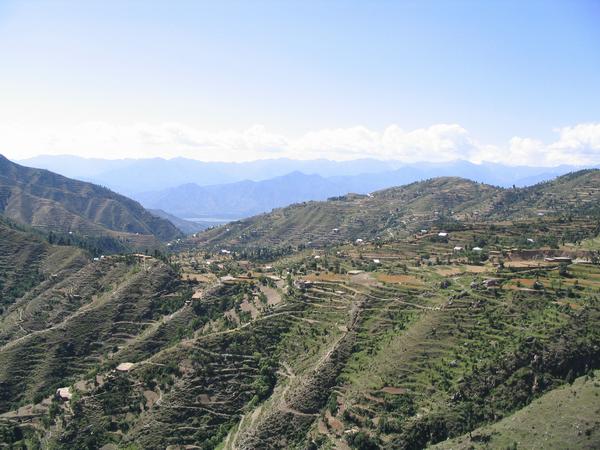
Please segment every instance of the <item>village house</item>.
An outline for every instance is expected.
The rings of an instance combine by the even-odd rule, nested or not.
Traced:
[[[63,401],[67,401],[71,399],[73,394],[72,393],[70,387],[61,387],[63,388],[58,388],[55,393],[56,398]]]
[[[228,282],[232,282],[236,280],[237,279],[233,276],[229,274],[224,276],[223,276],[219,278],[219,281],[224,283]]]
[[[499,279],[487,279],[482,282],[483,286],[487,288],[492,288],[500,286],[501,280]]]
[[[139,260],[143,260],[152,259],[152,257],[151,256],[139,253],[135,253],[131,255]]]
[[[125,362],[118,364],[115,370],[119,372],[128,372],[134,367],[134,363],[128,362]]]

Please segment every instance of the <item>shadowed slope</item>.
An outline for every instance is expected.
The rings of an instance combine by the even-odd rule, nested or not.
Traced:
[[[0,212],[11,219],[46,231],[71,232],[89,236],[108,235],[136,242],[135,236],[153,236],[159,240],[164,241],[179,237],[180,233],[175,226],[168,221],[152,215],[136,202],[102,187],[64,177],[45,170],[29,168],[15,164],[0,155]]]

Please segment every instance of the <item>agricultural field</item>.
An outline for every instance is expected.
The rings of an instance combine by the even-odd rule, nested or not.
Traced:
[[[589,244],[599,236],[598,219],[583,216],[538,215],[500,220],[439,221],[421,222],[399,234],[346,239],[278,254],[253,253],[222,245],[200,245],[194,237],[167,255],[128,254],[95,259],[79,249],[54,245],[8,225],[3,232],[16,234],[42,249],[42,259],[26,259],[6,278],[13,286],[20,279],[24,289],[8,300],[0,320],[0,434],[2,441],[20,448],[96,448],[115,449],[178,448],[231,449],[282,448],[312,449],[531,448],[564,448],[563,442],[576,443],[577,448],[598,448],[600,441],[597,401],[600,358],[600,266],[596,249]],[[459,190],[453,198],[457,210],[471,198]],[[46,269],[56,255],[69,255],[64,265]],[[13,247],[1,245],[0,263],[10,257]],[[415,195],[415,201],[424,211],[433,205]],[[29,286],[31,277],[40,277],[43,288]],[[551,416],[554,404],[561,404],[560,415]],[[496,191],[481,186],[477,196]]]

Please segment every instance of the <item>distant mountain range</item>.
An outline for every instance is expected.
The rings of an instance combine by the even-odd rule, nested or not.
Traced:
[[[85,237],[108,237],[119,241],[130,247],[153,247],[160,241],[167,241],[181,236],[180,232],[171,222],[151,214],[135,201],[97,185],[68,178],[46,170],[25,167],[11,162],[0,154],[0,214],[12,220],[46,232],[72,233]]]
[[[29,165],[48,169],[73,177],[103,185],[136,199],[147,208],[159,210],[179,218],[201,220],[208,224],[219,224],[225,221],[247,217],[299,202],[314,200],[322,200],[352,192],[364,194],[378,190],[442,176],[454,176],[501,187],[526,186],[550,179],[582,168],[574,166],[541,167],[511,166],[490,163],[476,164],[465,161],[405,164],[397,161],[383,161],[367,159],[340,162],[325,160],[300,161],[287,159],[276,159],[237,163],[204,162],[182,158],[166,159],[114,160],[88,159],[71,156],[42,156],[22,161]]]
[[[322,177],[318,175],[306,175],[300,172],[294,172],[287,175],[262,181],[252,181],[248,180],[234,183],[208,186],[200,186],[196,184],[186,184],[161,191],[143,193],[135,195],[136,199],[149,208],[156,209],[161,209],[179,217],[188,218],[216,218],[233,220],[258,214],[279,207],[307,200],[324,200],[328,197],[348,192],[345,183]]]
[[[165,159],[158,158],[146,159],[129,159],[117,160],[89,159],[66,155],[62,156],[40,156],[16,162],[29,166],[50,170],[69,177],[80,179],[102,185],[127,195],[149,191],[156,191],[191,183],[203,186],[237,182],[247,180],[260,181],[298,171],[308,174],[317,174],[325,177],[354,175],[387,171],[402,166],[400,162],[389,162],[370,159],[365,159],[341,162],[325,160],[315,160],[303,161],[287,159],[272,159],[238,163],[206,162],[183,158]]]
[[[365,194],[383,189],[437,177],[437,173],[446,171],[439,164],[431,167],[414,167],[379,173],[368,173],[357,175],[329,177],[326,178],[316,174],[308,175],[296,171],[286,175],[262,181],[247,181],[209,186],[200,186],[196,184],[187,184],[165,190],[135,194],[134,198],[148,208],[161,209],[179,217],[190,218],[203,218],[209,222],[216,217],[231,220],[248,217],[295,203],[313,200],[321,200],[350,193]],[[481,182],[491,177],[500,182],[499,175],[494,173],[493,168],[488,166],[473,168],[467,163],[460,172],[466,174],[462,177]],[[528,176],[526,184],[524,181],[515,183],[507,176],[502,183],[498,182],[493,184],[502,186],[523,185],[554,178],[561,169],[554,169],[557,171]],[[456,164],[447,168],[447,172],[458,172]],[[527,170],[522,169],[521,174],[526,174]],[[516,173],[514,179],[520,174]]]
[[[15,162],[29,166],[46,169],[66,176],[100,184],[127,195],[149,191],[156,191],[191,183],[203,186],[238,182],[246,180],[261,181],[285,175],[297,171],[307,174],[315,174],[324,177],[356,176],[370,174],[380,176],[384,173],[395,173],[395,182],[407,182],[440,176],[457,176],[506,187],[515,184],[519,186],[528,185],[582,168],[577,166],[538,167],[518,166],[508,166],[490,163],[476,164],[460,160],[444,163],[422,163],[406,164],[399,161],[386,161],[371,159],[361,159],[348,161],[314,160],[271,159],[237,163],[223,162],[206,162],[184,158],[164,159],[159,158],[110,160],[81,158],[76,156],[40,156]]]

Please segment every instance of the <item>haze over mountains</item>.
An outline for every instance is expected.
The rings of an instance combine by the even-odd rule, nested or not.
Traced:
[[[236,163],[222,162],[206,162],[184,158],[164,159],[160,158],[111,160],[82,158],[77,156],[64,155],[60,156],[39,156],[17,162],[25,165],[47,169],[70,177],[82,179],[109,187],[127,195],[149,191],[155,191],[178,186],[189,183],[194,183],[202,186],[236,182],[246,180],[260,181],[298,171],[308,174],[318,174],[325,177],[356,175],[367,173],[381,172],[400,167],[401,164],[368,159],[339,162],[326,160],[318,160],[302,161],[283,158]]]
[[[88,159],[72,156],[41,156],[21,161],[28,165],[48,169],[64,175],[103,185],[137,200],[147,208],[161,210],[180,218],[204,219],[208,223],[221,223],[225,220],[247,217],[301,201],[320,200],[352,192],[363,194],[390,187],[441,176],[455,176],[502,187],[531,185],[579,169],[575,166],[542,167],[510,166],[488,163],[476,164],[466,161],[456,161],[445,163],[427,163],[405,164],[398,161],[383,161],[372,159],[345,161],[315,160],[303,161],[287,159],[260,160],[240,163],[217,163],[178,158],[167,160],[158,158],[137,160],[133,159],[114,160]]]

